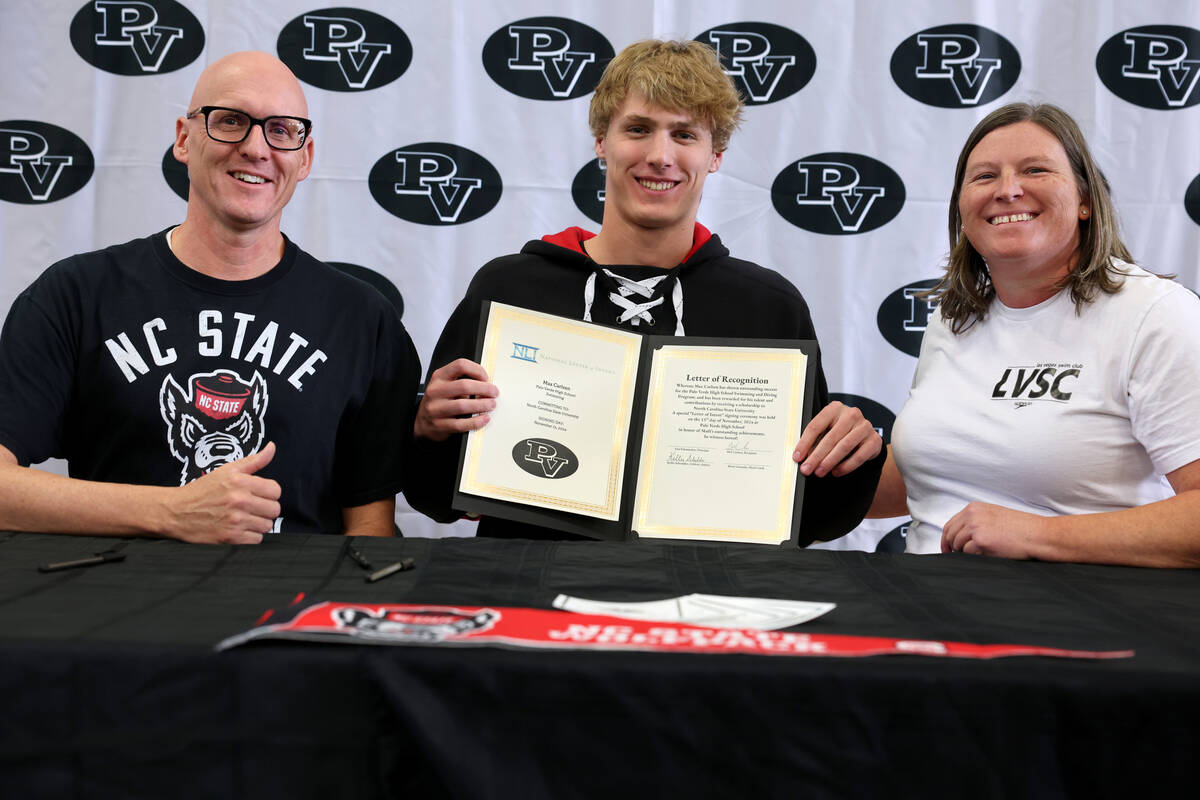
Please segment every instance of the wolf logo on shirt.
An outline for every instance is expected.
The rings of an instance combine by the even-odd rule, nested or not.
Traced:
[[[249,383],[231,370],[217,370],[210,373],[197,373],[189,378],[187,392],[169,375],[164,379],[160,392],[160,411],[167,426],[167,438],[172,454],[183,464],[181,486],[225,464],[233,462],[259,450],[265,438],[265,414],[269,398],[265,381],[256,370]]]

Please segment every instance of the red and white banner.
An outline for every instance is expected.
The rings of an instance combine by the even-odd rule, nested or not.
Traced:
[[[617,650],[686,653],[731,653],[773,655],[846,657],[899,654],[986,659],[1011,656],[1041,656],[1091,659],[1132,658],[1133,650],[1085,651],[1012,644],[984,644],[747,629],[731,629],[624,619],[615,617],[527,608],[365,604],[322,602],[304,609],[288,622],[257,627],[221,642],[216,649],[222,650],[258,639],[295,639],[366,644],[413,645],[487,646],[546,649]]]

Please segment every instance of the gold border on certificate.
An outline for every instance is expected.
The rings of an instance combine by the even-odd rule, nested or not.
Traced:
[[[798,465],[790,458],[799,435],[800,413],[804,396],[807,356],[799,350],[781,348],[695,347],[684,345],[666,345],[652,353],[648,399],[632,528],[643,538],[675,538],[777,544],[790,539]],[[761,444],[772,456],[775,486],[763,486],[763,498],[774,510],[771,526],[764,527],[713,527],[694,524],[679,524],[675,521],[654,517],[651,509],[653,492],[664,490],[657,479],[660,466],[666,468],[660,457],[665,427],[670,424],[663,414],[678,411],[671,399],[672,387],[665,385],[668,364],[688,361],[710,374],[722,365],[772,364],[776,373],[783,367],[781,386],[773,408],[786,419],[776,439]],[[721,480],[722,472],[717,468],[706,480],[684,489],[673,485],[666,491],[686,491],[699,506],[718,497],[737,504],[739,498],[730,496]]]
[[[490,424],[468,435],[465,463],[459,490],[465,493],[576,513],[608,520],[619,520],[625,458],[642,336],[498,303],[491,303],[480,363],[502,392]],[[535,412],[520,407],[521,382],[531,380],[526,371],[532,358],[549,372],[554,369],[598,370],[595,355],[603,351],[613,374],[600,380],[605,410],[599,418],[577,419],[573,425],[587,434],[588,450],[581,455],[590,460],[599,457],[603,461],[574,483],[554,480],[533,481],[513,464],[512,450],[515,441],[507,422],[525,431],[533,430],[521,417]],[[534,355],[528,348],[524,359],[514,351],[518,343],[535,337],[542,345]],[[579,352],[568,359],[563,354]]]

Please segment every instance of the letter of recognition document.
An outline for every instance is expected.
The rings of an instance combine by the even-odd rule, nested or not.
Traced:
[[[481,324],[479,361],[501,393],[488,425],[465,436],[455,508],[471,513],[484,513],[601,539],[662,538],[777,544],[798,540],[803,479],[790,455],[811,413],[816,346],[812,341],[746,340],[651,336],[489,302]]]
[[[801,430],[799,414],[806,381],[807,356],[802,351],[772,348],[666,345],[653,350],[634,516],[632,526],[640,537],[705,539],[778,544],[791,538],[798,464],[790,457]]]

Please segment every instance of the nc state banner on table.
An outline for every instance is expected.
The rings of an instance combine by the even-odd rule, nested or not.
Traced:
[[[257,627],[219,643],[219,651],[260,639],[296,639],[351,644],[454,646],[493,646],[555,650],[613,650],[703,654],[749,654],[779,656],[838,656],[916,655],[984,659],[1021,655],[1089,659],[1132,658],[1132,650],[1084,651],[1011,644],[989,644],[748,629],[721,628],[631,620],[600,615],[496,606],[391,605],[321,602],[302,609],[288,622]]]

